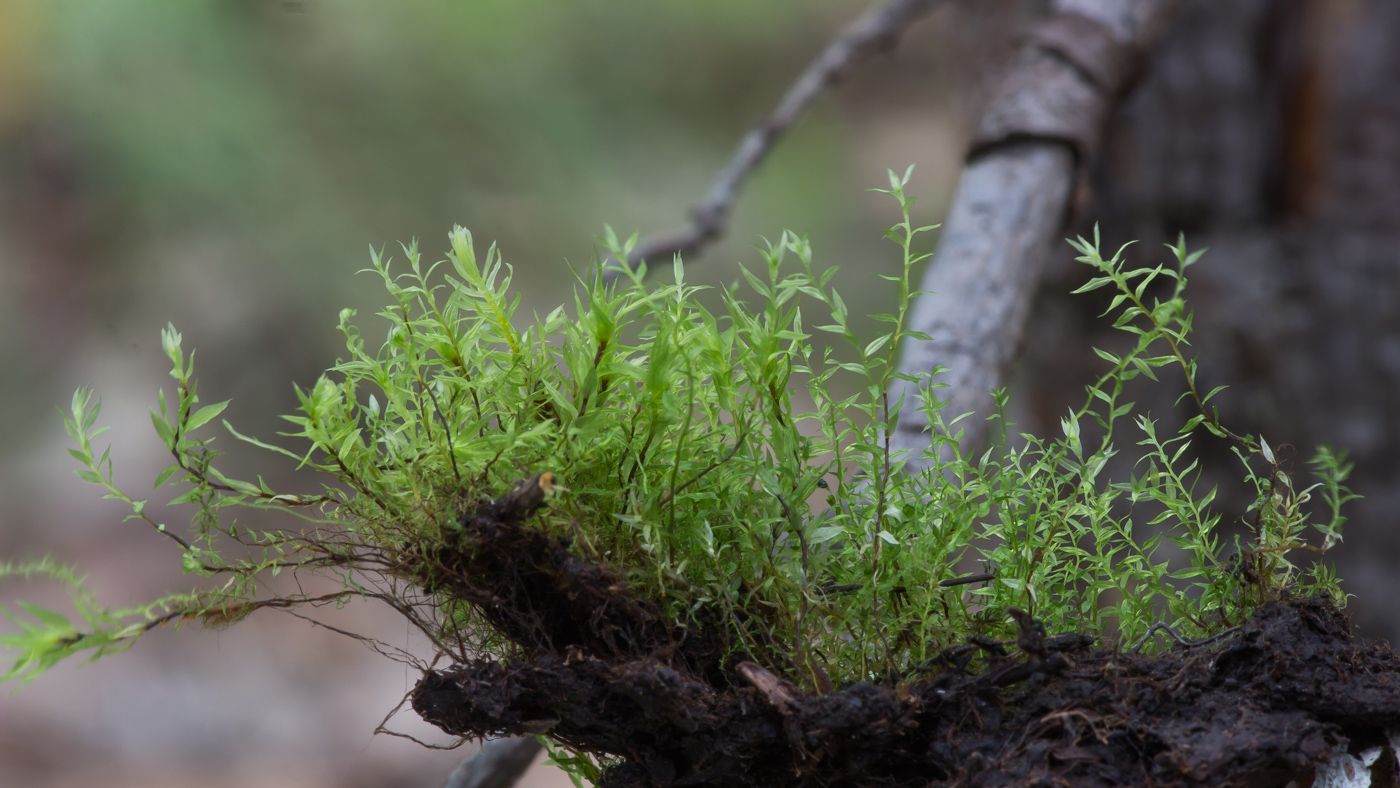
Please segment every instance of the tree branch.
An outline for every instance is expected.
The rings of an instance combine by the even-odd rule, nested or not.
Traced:
[[[699,251],[724,233],[733,202],[747,179],[766,157],[774,145],[811,102],[829,86],[844,76],[858,63],[874,53],[891,50],[907,27],[933,10],[942,0],[886,0],[847,26],[806,68],[773,109],[748,131],[734,151],[729,162],[714,179],[703,201],[693,209],[691,221],[683,228],[646,237],[628,256],[627,265],[634,269],[642,260],[670,259],[677,254],[685,256]],[[604,275],[609,279],[619,275],[615,269]]]
[[[1050,15],[1030,33],[983,115],[937,249],[919,289],[926,292],[913,303],[910,329],[928,334],[933,341],[908,341],[898,369],[920,381],[896,380],[890,394],[905,399],[892,443],[896,451],[909,451],[908,469],[915,472],[933,463],[921,456],[931,443],[931,426],[920,396],[939,364],[947,368],[939,377],[948,420],[968,412],[960,444],[966,452],[983,444],[995,403],[991,392],[1002,385],[1019,346],[1044,258],[1064,228],[1078,170],[1097,153],[1103,121],[1137,78],[1146,50],[1168,21],[1177,3],[1173,0],[1055,0]]]

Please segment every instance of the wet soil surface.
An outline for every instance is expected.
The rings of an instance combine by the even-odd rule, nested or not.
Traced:
[[[659,647],[654,635],[639,639],[632,653],[624,646],[627,610],[610,575],[610,597],[575,587],[607,575],[581,571],[558,551],[559,560],[532,567],[530,606],[601,601],[609,609],[592,613],[618,626],[605,649],[591,649],[586,637],[549,636],[549,626],[577,627],[534,607],[511,614],[538,623],[521,660],[481,660],[427,673],[414,692],[413,707],[425,720],[454,735],[543,734],[615,760],[598,784],[606,788],[684,786],[1140,786],[1308,785],[1315,768],[1343,746],[1355,751],[1386,743],[1386,729],[1400,728],[1400,659],[1385,645],[1356,642],[1344,615],[1323,598],[1271,602],[1235,632],[1210,644],[1149,657],[1098,648],[1074,634],[1045,638],[1033,622],[1023,622],[1019,653],[1002,656],[989,647],[973,669],[956,659],[935,675],[887,684],[858,683],[824,696],[804,694],[753,661],[712,664],[714,650],[707,637],[691,652],[680,636]],[[1391,785],[1396,773],[1396,756],[1388,749],[1372,767],[1373,785]],[[498,544],[524,525],[494,520],[484,526]],[[503,576],[479,575],[472,582],[490,585],[521,573],[514,567]],[[655,633],[656,620],[648,610],[644,629]]]

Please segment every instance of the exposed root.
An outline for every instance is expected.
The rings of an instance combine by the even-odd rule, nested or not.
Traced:
[[[718,667],[725,651],[714,628],[702,625],[679,627],[669,624],[653,604],[632,594],[624,577],[607,567],[586,561],[571,553],[570,539],[550,536],[524,523],[542,505],[553,483],[551,474],[543,473],[522,482],[504,496],[461,515],[461,534],[424,563],[427,575],[421,582],[427,590],[469,602],[495,630],[532,655],[561,655],[574,650],[601,658],[625,660],[648,654],[686,666],[690,671],[712,678],[721,675]]]

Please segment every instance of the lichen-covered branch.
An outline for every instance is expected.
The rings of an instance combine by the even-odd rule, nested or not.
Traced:
[[[927,334],[932,341],[908,341],[899,369],[919,381],[896,381],[891,393],[905,398],[893,446],[911,453],[911,471],[930,464],[919,456],[930,444],[930,422],[921,410],[918,390],[928,385],[928,376],[941,365],[939,398],[950,402],[943,415],[974,414],[957,425],[963,430],[962,447],[970,450],[985,441],[987,418],[994,411],[993,391],[1005,384],[1005,376],[1017,352],[1044,257],[1060,237],[1075,190],[1077,170],[1096,153],[1104,119],[1135,78],[1144,53],[1171,16],[1173,0],[1055,0],[1050,15],[1031,31],[985,110],[969,149],[968,162],[943,228],[941,240],[919,289],[928,292],[914,302],[911,329]]]

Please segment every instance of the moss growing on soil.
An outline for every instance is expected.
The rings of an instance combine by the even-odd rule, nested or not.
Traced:
[[[98,408],[86,390],[76,394],[69,426],[81,472],[177,546],[186,570],[219,581],[133,610],[106,611],[78,591],[82,626],[38,607],[1,644],[19,653],[6,678],[30,679],[66,655],[124,648],[149,629],[174,620],[225,626],[259,609],[371,598],[390,604],[431,639],[434,655],[397,654],[425,672],[412,703],[425,718],[452,734],[535,733],[574,750],[557,756],[576,774],[612,785],[906,784],[1005,772],[1029,780],[1035,763],[1154,776],[1198,768],[1157,762],[1177,746],[1131,721],[1148,703],[1119,684],[1143,683],[1147,694],[1224,675],[1203,644],[1182,656],[1130,657],[1090,646],[1139,640],[1150,654],[1174,637],[1242,644],[1272,616],[1301,615],[1346,642],[1326,602],[1281,607],[1282,598],[1342,598],[1325,564],[1298,565],[1338,541],[1348,465],[1324,449],[1312,463],[1318,483],[1304,487],[1260,438],[1235,434],[1215,419],[1189,356],[1185,272],[1199,257],[1177,244],[1163,266],[1132,270],[1081,238],[1075,246],[1097,275],[1082,290],[1110,289],[1112,318],[1135,342],[1122,356],[1100,351],[1106,369],[1054,437],[1019,434],[998,415],[1002,436],[985,454],[960,450],[958,422],[928,385],[921,398],[932,424],[929,471],[907,474],[887,443],[901,407],[887,396],[901,345],[928,339],[908,329],[909,270],[923,260],[901,177],[890,176],[905,219],[888,233],[901,252],[885,334],[857,338],[844,305],[803,239],[786,233],[712,310],[676,261],[672,284],[648,285],[642,271],[581,279],[575,305],[522,321],[497,249],[480,258],[468,231],[455,229],[446,261],[426,266],[415,245],[404,249],[407,271],[375,253],[372,268],[390,294],[384,343],[370,343],[349,309],[340,316],[348,354],[302,396],[290,450],[226,428],[231,437],[286,456],[326,479],[319,493],[290,494],[221,474],[208,432],[227,402],[200,407],[192,365],[173,327],[163,337],[177,391],[152,417],[174,460],[155,485],[184,484],[174,502],[194,505],[190,529],[167,528],[113,483],[110,459],[94,447]],[[1209,490],[1197,490],[1190,441],[1205,432],[1232,444],[1257,503],[1231,515],[1247,536],[1226,541]],[[1191,419],[1170,436],[1125,398],[1125,383],[1161,371],[1184,376]],[[262,578],[281,571],[332,575],[343,589],[319,596],[263,594]],[[1346,725],[1300,733],[1280,763],[1311,764]],[[306,527],[252,531],[230,516],[239,507],[297,514]],[[57,576],[80,587],[71,571],[43,561],[3,571]],[[629,247],[608,233],[608,253],[625,261]],[[1054,733],[1070,742],[1021,752]],[[1086,698],[1082,713],[1063,704],[1077,692]],[[1011,702],[1005,687],[1029,685]]]
[[[523,662],[474,661],[427,674],[414,691],[413,706],[425,719],[453,734],[544,733],[584,752],[609,755],[607,768],[589,775],[608,788],[655,786],[1126,786],[1307,785],[1313,772],[1343,747],[1353,752],[1387,743],[1386,731],[1400,723],[1400,660],[1388,647],[1353,643],[1345,617],[1325,597],[1267,603],[1228,638],[1153,656],[1090,648],[1078,636],[1046,641],[1044,651],[1013,657],[990,648],[973,661],[954,658],[928,678],[880,683],[860,682],[828,695],[805,694],[758,669],[735,672],[749,681],[709,683],[657,656],[614,661],[547,655]],[[1396,755],[1391,751],[1372,768],[1375,786],[1393,785]]]

